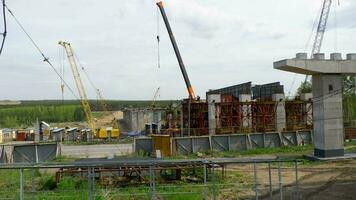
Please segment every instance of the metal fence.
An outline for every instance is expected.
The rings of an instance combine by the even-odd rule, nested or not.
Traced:
[[[273,148],[285,146],[299,146],[303,145],[312,144],[313,139],[311,131],[295,131],[297,132],[265,133],[239,134],[218,135],[208,136],[180,137],[175,137],[171,139],[172,146],[171,153],[173,155],[188,155],[193,153],[209,151],[211,150],[216,151],[238,151],[251,149],[258,148]],[[135,152],[140,152],[144,154],[149,154],[156,150],[153,147],[153,142],[151,138],[136,138],[134,144],[135,142]]]
[[[31,143],[27,144],[18,144],[6,145],[0,146],[0,163],[33,163],[44,162],[49,161],[55,158],[58,154],[58,148],[57,143]]]
[[[216,160],[187,160],[183,161],[165,160],[150,160],[122,161],[75,163],[56,163],[0,165],[0,173],[2,177],[0,191],[0,199],[121,199],[215,199],[303,199],[299,182],[300,178],[299,173],[300,160],[254,160],[218,159]],[[129,168],[141,169],[140,175],[120,183],[113,180],[126,177],[114,168],[128,172]],[[58,170],[67,170],[68,174],[62,174],[58,180]],[[73,173],[73,169],[79,169],[79,173]],[[167,178],[173,175],[180,179]],[[179,174],[172,173],[180,170]]]

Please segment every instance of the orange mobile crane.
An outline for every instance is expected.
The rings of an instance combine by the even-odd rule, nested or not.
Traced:
[[[159,8],[160,11],[166,27],[175,53],[181,70],[186,85],[190,100],[195,101],[197,100],[194,90],[191,84],[187,73],[185,67],[184,63],[182,58],[172,30],[165,11],[162,1],[159,1],[156,3]]]

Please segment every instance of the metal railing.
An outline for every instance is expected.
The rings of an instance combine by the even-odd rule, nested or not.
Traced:
[[[0,181],[0,199],[99,199],[169,199],[177,197],[185,197],[189,199],[223,199],[227,196],[237,199],[300,199],[299,172],[298,166],[302,160],[229,159],[195,159],[193,160],[140,160],[112,161],[108,160],[94,161],[85,161],[70,163],[54,163],[22,164],[0,165],[0,173],[2,177]],[[136,180],[130,179],[120,183],[105,184],[103,180],[112,178],[125,177],[124,173],[135,172],[141,171]],[[163,172],[180,170],[186,173],[179,180],[163,179]],[[75,169],[75,173],[62,175],[61,179],[56,184],[54,174],[59,170],[71,170]]]

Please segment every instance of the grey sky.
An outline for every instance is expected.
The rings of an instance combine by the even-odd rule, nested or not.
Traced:
[[[161,99],[180,99],[188,96],[177,62],[161,17],[159,16],[161,43],[161,69],[157,68],[157,9],[153,0],[106,0],[102,1],[86,0],[63,0],[57,1],[39,0],[27,1],[14,0],[6,2],[8,5],[58,69],[62,49],[56,42],[63,40],[71,42],[73,47],[90,76],[107,99],[151,99],[157,87],[161,87]],[[272,62],[285,58],[291,58],[298,52],[311,51],[311,42],[306,46],[315,19],[319,12],[323,0],[246,0],[165,0],[166,10],[188,71],[192,83],[198,95],[204,97],[207,90],[250,81],[257,84],[279,81],[284,84],[286,93],[290,90],[294,75],[289,73],[277,71],[272,68]],[[2,76],[0,80],[0,99],[61,99],[60,80],[47,64],[42,61],[41,57],[9,15],[8,20],[8,36],[3,54],[0,58],[0,72]],[[341,0],[341,5],[332,9],[328,29],[322,51],[328,54],[337,51],[344,53],[350,53],[355,51],[356,42],[353,38],[356,33],[356,25],[353,20],[356,15],[356,2],[351,0]],[[67,60],[65,60],[65,80],[76,90]],[[87,80],[83,77],[89,98],[95,98],[95,92],[90,86]],[[304,76],[297,76],[295,87],[303,80]],[[74,97],[66,90],[65,98],[70,99]]]

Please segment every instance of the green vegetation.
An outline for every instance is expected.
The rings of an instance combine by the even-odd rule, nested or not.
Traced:
[[[300,85],[297,90],[296,96],[299,96],[304,93],[311,93],[312,91],[312,83],[309,81],[303,81]]]
[[[41,199],[45,200],[54,199],[88,199],[88,180],[86,176],[79,176],[64,175],[58,183],[55,180],[54,170],[34,170],[24,170],[24,182],[25,198],[31,198],[34,194],[36,199]],[[182,180],[173,182],[168,179],[169,174],[163,175],[164,172],[160,171],[162,176],[158,176],[158,170],[156,180],[156,192],[158,199],[183,200],[195,200],[202,199],[202,195],[204,191],[203,182],[203,169],[197,169],[193,170],[182,170]],[[105,179],[101,181],[96,180],[95,187],[95,191],[96,199],[131,199],[133,200],[150,199],[150,192],[148,184],[148,174],[145,174],[144,181],[137,185],[137,180],[133,181],[117,179],[114,175],[109,180],[110,184],[107,186]],[[236,192],[243,189],[252,189],[252,185],[253,177],[252,173],[243,173],[231,170],[223,179],[221,171],[216,171],[213,176],[211,173],[208,177],[208,189],[210,197],[215,191],[216,195],[220,195],[220,191],[230,190]],[[19,188],[20,184],[19,180],[20,174],[18,169],[12,170],[0,170],[0,175],[5,178],[0,179],[0,198],[11,199],[19,199]],[[32,193],[32,175],[34,175],[35,187],[35,193]],[[215,182],[213,187],[212,181]]]
[[[65,106],[29,106],[8,108],[4,108],[0,109],[0,127],[15,128],[15,127],[26,126],[32,125],[37,119],[48,122],[57,122],[80,121],[84,121],[84,113],[81,107],[76,105],[67,105]]]
[[[83,121],[85,120],[85,116],[79,101],[73,100],[67,100],[63,101],[59,100],[42,100],[38,101],[21,101],[21,104],[15,105],[11,104],[7,105],[0,105],[0,128],[15,128],[26,127],[32,125],[37,119],[51,123]],[[110,100],[106,101],[109,110],[118,110],[129,107],[132,108],[139,108],[148,107],[151,105],[151,101],[128,101]],[[102,116],[101,107],[99,102],[95,100],[90,100],[90,105],[94,113],[94,117],[98,118]],[[167,107],[173,103],[175,103],[178,101],[156,101],[156,107]]]
[[[344,95],[343,103],[344,117],[344,123],[349,126],[356,127],[356,94],[348,94]]]
[[[295,158],[301,158],[305,154],[311,153],[313,149],[313,145],[306,145],[304,146],[285,146],[277,148],[258,148],[242,151],[211,151],[195,153],[190,155],[185,156],[181,155],[177,156],[169,157],[166,159],[183,159],[192,158],[190,159],[199,158],[230,158],[246,156],[268,155],[274,155],[280,157],[285,157],[287,156],[292,159]]]

